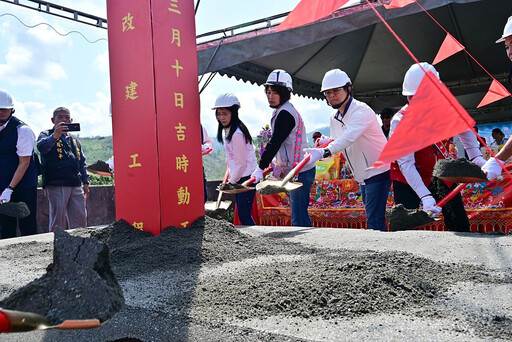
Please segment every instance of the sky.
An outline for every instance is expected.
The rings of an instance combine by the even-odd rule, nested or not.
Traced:
[[[15,98],[16,116],[28,123],[37,136],[41,131],[52,127],[51,118],[54,109],[60,106],[69,107],[73,120],[81,124],[80,137],[107,136],[113,134],[109,109],[110,95],[107,30],[79,23],[18,6],[11,3],[0,2],[0,87],[9,91]],[[216,76],[201,95],[201,121],[212,138],[216,135],[217,125],[212,108],[217,96],[223,93],[234,93],[241,102],[240,117],[254,137],[269,123],[272,110],[268,106],[263,88],[225,77]],[[273,0],[243,1],[237,0],[200,0],[198,11],[196,15],[196,34],[208,32],[290,11],[298,4],[300,0],[277,1]],[[331,110],[325,102],[292,95],[291,101],[302,115],[308,132],[328,125],[328,118]],[[106,18],[106,0],[54,0],[53,3]],[[27,0],[19,0],[23,4],[29,4]]]

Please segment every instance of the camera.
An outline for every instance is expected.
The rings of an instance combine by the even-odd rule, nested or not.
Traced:
[[[63,123],[62,125],[67,127],[69,129],[66,131],[80,131],[80,124],[78,123]]]

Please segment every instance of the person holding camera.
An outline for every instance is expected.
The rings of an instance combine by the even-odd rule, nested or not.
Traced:
[[[0,90],[0,206],[10,202],[22,202],[26,203],[30,211],[29,216],[19,219],[18,218],[0,214],[0,238],[15,238],[18,225],[22,236],[36,234],[37,232],[36,214],[37,204],[37,170],[33,152],[34,148],[35,135],[30,127],[13,115],[15,111],[13,99],[10,93],[4,90]]]
[[[49,232],[53,231],[56,226],[65,229],[83,227],[87,226],[86,200],[89,193],[89,177],[85,168],[85,157],[78,139],[67,131],[74,130],[79,130],[79,124],[73,124],[69,109],[63,107],[59,107],[54,110],[51,120],[54,125],[52,129],[41,132],[37,140],[37,147],[41,154],[43,188],[49,201]]]

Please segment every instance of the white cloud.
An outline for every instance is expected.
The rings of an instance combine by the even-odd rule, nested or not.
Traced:
[[[83,137],[100,136],[108,136],[112,135],[112,131],[111,118],[109,112],[109,108],[110,98],[99,91],[96,95],[96,100],[90,103],[84,103],[76,102],[69,104],[62,104],[70,110],[73,121],[81,124],[81,130],[78,134]],[[28,124],[32,129],[37,137],[41,131],[49,129],[53,127],[51,120],[54,108],[49,108],[46,104],[37,102],[15,102],[16,116]]]
[[[109,57],[108,50],[106,50],[106,51],[98,55],[91,65],[91,67],[104,73],[108,76],[109,70]]]

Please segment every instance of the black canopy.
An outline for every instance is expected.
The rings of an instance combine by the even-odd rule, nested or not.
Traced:
[[[292,75],[294,82],[294,94],[321,99],[320,86],[324,73],[332,68],[341,68],[352,78],[355,98],[367,102],[376,112],[385,107],[401,107],[406,99],[400,94],[404,75],[413,61],[366,3],[339,10],[327,18],[308,25],[275,33],[276,25],[198,44],[199,74],[213,72],[262,85],[271,71],[278,68],[285,69]],[[419,0],[420,4],[449,32],[461,43],[472,56],[500,82],[507,84],[512,64],[505,54],[504,45],[494,43],[502,34],[507,19],[512,13],[512,0]],[[477,110],[476,107],[487,91],[492,79],[463,51],[436,65],[442,79],[460,102],[478,122],[484,122],[512,120],[512,101],[510,97]],[[388,10],[374,2],[378,10],[420,61],[432,62],[446,34],[416,3],[400,9]]]

